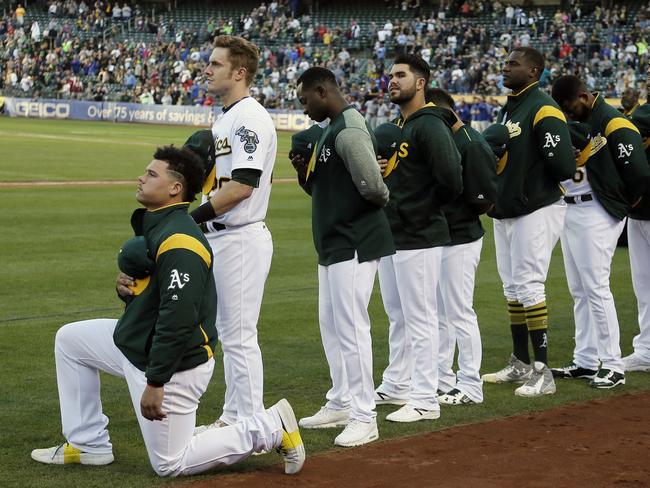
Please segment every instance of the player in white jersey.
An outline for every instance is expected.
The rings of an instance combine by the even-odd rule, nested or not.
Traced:
[[[259,49],[244,38],[229,36],[218,36],[215,41],[209,64],[204,71],[210,92],[220,96],[224,107],[212,128],[215,150],[215,164],[204,185],[204,203],[191,213],[195,220],[203,225],[214,254],[214,272],[218,301],[216,326],[219,340],[222,344],[226,390],[223,411],[215,426],[231,425],[264,409],[263,404],[263,364],[257,337],[257,324],[266,279],[270,268],[273,249],[271,235],[264,222],[270,194],[272,173],[276,155],[277,137],[270,114],[248,93],[259,63]]]

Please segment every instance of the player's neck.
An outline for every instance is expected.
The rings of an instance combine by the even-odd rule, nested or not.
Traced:
[[[341,95],[337,95],[333,97],[333,98],[330,104],[330,108],[328,116],[330,120],[334,120],[349,104],[345,98]]]
[[[419,96],[416,94],[412,99],[400,105],[400,110],[403,120],[405,120],[411,115],[426,105],[426,103],[423,96]]]
[[[224,107],[229,107],[238,101],[246,97],[250,96],[250,92],[248,86],[237,86],[227,93],[222,95],[222,102]]]

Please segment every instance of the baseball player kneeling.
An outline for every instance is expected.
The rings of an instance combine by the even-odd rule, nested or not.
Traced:
[[[212,376],[214,365],[213,352],[217,337],[215,326],[216,308],[213,257],[209,243],[187,212],[190,203],[201,187],[204,173],[201,160],[191,150],[166,147],[157,150],[138,183],[137,199],[143,207],[134,212],[131,221],[136,237],[125,244],[118,257],[120,272],[116,289],[126,305],[120,320],[97,319],[66,324],[55,335],[55,357],[63,432],[67,441],[55,447],[32,450],[31,458],[44,464],[109,465],[114,459],[108,431],[108,419],[102,412],[99,371],[125,378],[152,467],[159,476],[192,475],[222,465],[233,464],[255,453],[276,448],[284,455],[286,474],[298,473],[304,464],[305,452],[291,405],[283,399],[273,406],[231,426],[194,435],[196,410]]]

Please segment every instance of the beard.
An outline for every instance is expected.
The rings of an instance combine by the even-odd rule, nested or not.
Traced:
[[[404,89],[400,89],[399,93],[400,94],[394,97],[390,97],[390,101],[395,104],[400,105],[408,102],[414,98],[416,93],[416,89],[415,85],[410,88]]]

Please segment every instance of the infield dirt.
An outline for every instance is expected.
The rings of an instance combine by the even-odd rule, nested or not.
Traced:
[[[589,401],[535,413],[456,427],[441,431],[403,438],[376,442],[360,448],[334,451],[309,457],[302,472],[295,476],[284,476],[280,465],[254,472],[217,475],[213,479],[181,485],[193,488],[234,487],[306,487],[313,488],[336,487],[355,488],[360,487],[387,488],[404,487],[519,488],[650,487],[650,391]],[[445,408],[472,408],[463,406]]]

